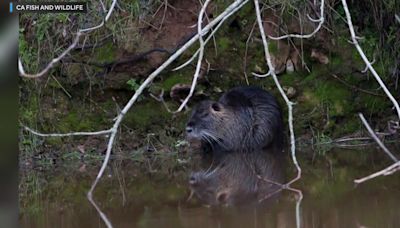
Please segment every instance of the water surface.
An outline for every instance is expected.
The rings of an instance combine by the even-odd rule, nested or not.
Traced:
[[[295,207],[297,195],[286,190],[276,199],[262,206],[224,207],[206,207],[194,199],[187,201],[189,194],[187,179],[192,166],[177,164],[168,170],[159,170],[153,167],[151,172],[146,164],[131,161],[113,161],[96,190],[94,197],[114,227],[247,227],[296,227]],[[306,153],[301,157],[300,162],[304,170],[303,177],[295,186],[303,191],[304,197],[300,205],[300,224],[305,227],[400,227],[400,173],[385,177],[381,177],[357,186],[353,185],[353,180],[383,168],[391,162],[378,151],[354,150],[333,150],[326,154]],[[21,176],[20,197],[20,223],[22,227],[105,227],[93,206],[86,199],[86,192],[96,175],[97,167],[90,166],[82,168],[82,164],[76,164],[75,170],[60,168],[54,171],[44,171],[32,170],[23,172]],[[289,164],[287,171],[288,176],[295,174]]]

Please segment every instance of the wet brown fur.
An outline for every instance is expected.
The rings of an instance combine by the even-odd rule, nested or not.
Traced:
[[[280,107],[273,96],[266,91],[257,87],[244,86],[234,88],[225,93],[217,102],[209,100],[203,101],[199,103],[192,113],[187,125],[187,138],[194,146],[197,142],[205,152],[211,152],[214,158],[219,159],[225,155],[232,152],[247,153],[267,151],[271,153],[281,153],[283,149],[283,126]]]
[[[233,153],[225,156],[219,164],[207,170],[193,173],[190,178],[189,183],[192,194],[204,204],[216,206],[217,205],[236,205],[253,202],[257,203],[263,200],[276,195],[284,178],[282,167],[282,162],[278,156],[266,154],[261,153],[243,154],[237,153]]]

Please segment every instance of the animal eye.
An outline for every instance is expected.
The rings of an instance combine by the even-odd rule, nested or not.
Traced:
[[[221,106],[217,103],[213,103],[211,106],[211,108],[214,109],[212,110],[217,112],[221,111]]]
[[[209,112],[205,111],[203,113],[202,112],[200,117],[203,118],[207,117],[209,114]]]

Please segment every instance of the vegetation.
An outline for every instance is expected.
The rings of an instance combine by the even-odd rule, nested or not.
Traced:
[[[173,16],[179,12],[194,10],[180,1],[171,1],[169,6],[164,5],[166,1],[135,1],[121,0],[110,22],[104,27],[85,37],[85,41],[46,76],[37,80],[21,79],[20,88],[20,123],[43,132],[53,132],[94,131],[109,128],[115,116],[152,70],[188,37],[178,37],[185,33],[188,23],[196,21],[197,17],[180,27],[175,23],[182,18]],[[326,9],[326,27],[311,40],[274,42],[268,45],[275,58],[282,57],[284,66],[294,52],[299,56],[295,63],[295,72],[281,72],[279,79],[286,91],[294,91],[290,99],[295,102],[295,131],[301,151],[313,146],[314,151],[306,151],[301,161],[310,177],[301,183],[311,187],[307,193],[317,197],[328,192],[330,196],[329,201],[349,190],[347,184],[349,179],[369,168],[365,166],[373,155],[360,153],[356,154],[330,153],[335,147],[335,140],[342,137],[361,135],[362,127],[355,113],[360,112],[367,114],[377,130],[386,132],[388,121],[392,119],[391,105],[369,73],[362,73],[365,66],[354,47],[350,44],[348,30],[344,21],[344,11],[340,4],[333,2]],[[161,188],[172,174],[185,180],[192,154],[185,145],[183,130],[190,110],[198,100],[218,97],[229,88],[247,83],[265,88],[280,97],[272,80],[253,77],[252,72],[263,73],[267,72],[258,33],[254,32],[246,44],[255,19],[252,5],[248,4],[215,35],[215,40],[206,47],[206,62],[203,66],[195,94],[188,106],[188,110],[177,114],[169,113],[165,106],[173,110],[181,104],[170,95],[177,84],[190,84],[193,76],[193,65],[179,71],[165,71],[145,90],[123,121],[112,158],[113,165],[125,160],[139,166],[146,175],[159,174]],[[74,174],[87,177],[98,169],[98,165],[103,160],[106,138],[102,136],[67,138],[42,138],[21,130],[20,139],[22,176],[20,185],[21,207],[24,213],[41,214],[43,194],[51,198],[54,190],[66,185],[56,174],[65,175],[65,170],[74,170]],[[370,59],[375,58],[374,66],[399,101],[398,87],[400,72],[400,32],[394,18],[400,10],[396,0],[381,1],[373,0],[366,3],[352,1],[351,8],[358,35],[364,37],[359,41]],[[92,26],[100,22],[104,15],[98,2],[94,2],[88,15],[61,14],[53,15],[20,15],[20,56],[27,72],[37,72],[71,43],[78,28]],[[265,18],[276,22],[284,32],[299,32],[299,15],[316,16],[308,1],[298,0],[266,1],[271,7],[271,15],[266,13]],[[65,196],[60,201],[80,201],[89,187],[89,181],[78,182],[71,185],[57,193]],[[156,204],[157,186],[152,183],[145,184],[137,180],[140,185],[130,196],[145,195],[143,199]],[[164,193],[167,201],[175,201],[184,191],[179,182],[176,188],[166,189]],[[111,181],[106,182],[107,187],[97,194],[107,196],[119,191]],[[185,62],[199,47],[193,47],[172,65],[176,67]],[[231,1],[219,0],[212,5],[213,12],[219,12]],[[314,49],[329,59],[329,63],[325,64],[310,56]],[[42,175],[40,170],[48,171],[54,169],[58,170],[54,176]],[[313,23],[302,17],[305,30],[313,27]],[[357,169],[346,169],[346,163],[351,163]],[[327,171],[335,173],[333,178],[326,178]],[[310,156],[318,157],[316,163],[310,162]],[[119,64],[126,59],[141,59]],[[155,100],[164,92],[163,101]],[[182,10],[176,3],[182,3],[186,8]],[[164,17],[164,8],[167,16],[164,21],[157,20]],[[143,55],[150,50],[156,50],[153,54]],[[107,173],[114,174],[115,170],[108,168]],[[128,175],[137,175],[137,169]],[[332,179],[336,181],[332,188]]]

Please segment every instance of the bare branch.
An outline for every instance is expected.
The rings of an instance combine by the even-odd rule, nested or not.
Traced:
[[[367,129],[372,138],[373,138],[386,154],[395,162],[399,161],[398,160],[387,148],[377,136],[368,123],[365,118],[363,114],[361,113],[358,114],[362,122]]]
[[[301,178],[301,169],[299,165],[296,157],[296,153],[295,138],[293,126],[293,113],[292,109],[293,103],[289,100],[284,91],[277,78],[274,67],[272,63],[271,56],[268,48],[268,44],[263,25],[261,17],[260,9],[258,0],[254,0],[255,7],[256,11],[257,20],[264,47],[264,52],[266,61],[269,68],[269,72],[272,76],[275,83],[278,89],[286,103],[288,108],[288,119],[290,134],[291,154],[293,162],[297,170],[297,176],[286,185],[290,185]]]
[[[181,104],[177,111],[175,112],[180,112],[186,105],[189,100],[192,96],[196,86],[198,77],[201,69],[202,59],[203,61],[205,43],[203,39],[202,28],[203,16],[205,12],[207,7],[211,0],[206,0],[200,11],[198,18],[197,26],[198,34],[198,39],[200,44],[198,60],[196,67],[195,73],[194,74],[192,83],[189,94],[187,96]]]
[[[325,21],[324,14],[324,10],[325,0],[321,0],[320,11],[320,17],[319,19],[315,19],[311,18],[308,14],[307,16],[309,19],[311,21],[316,23],[317,22],[319,23],[317,27],[316,27],[314,31],[308,34],[288,34],[283,36],[277,37],[268,36],[268,38],[272,39],[273,40],[278,40],[290,38],[294,38],[307,39],[312,37],[320,30],[322,26]]]
[[[204,35],[208,33],[212,27],[221,21],[225,19],[232,11],[237,10],[237,6],[243,5],[243,0],[237,0],[229,6],[217,17],[206,26],[202,29],[200,33],[195,35],[171,56],[160,66],[146,78],[146,79],[139,87],[135,92],[135,93],[124,107],[120,113],[116,118],[113,127],[109,130],[111,130],[110,138],[108,144],[105,157],[101,167],[96,178],[91,187],[87,195],[90,202],[94,205],[96,209],[107,226],[111,225],[107,218],[101,211],[94,201],[93,198],[93,192],[98,182],[101,178],[108,164],[113,146],[120,124],[126,114],[142,93],[147,86],[151,83],[156,76],[160,73],[168,66],[186,50],[194,43],[199,39],[200,35]]]
[[[121,122],[126,114],[133,105],[144,90],[153,80],[160,73],[181,55],[186,50],[202,36],[206,35],[215,25],[221,26],[222,22],[224,21],[235,12],[241,8],[249,0],[236,0],[230,5],[219,15],[202,29],[198,27],[198,34],[195,35],[181,47],[153,72],[152,72],[140,86],[115,119],[113,126],[108,130],[96,132],[79,132],[63,134],[45,134],[39,133],[30,129],[32,133],[46,137],[54,136],[59,137],[66,136],[83,135],[110,134],[105,157],[97,176],[87,194],[88,199],[96,209],[107,226],[112,227],[111,223],[93,199],[93,192],[99,181],[103,175],[108,164],[119,126],[120,126]],[[115,4],[116,0],[114,0],[113,4],[106,18],[107,20]],[[24,73],[22,65],[21,63],[20,71]],[[46,73],[45,71],[42,75]]]
[[[98,135],[109,134],[111,133],[111,129],[99,131],[93,132],[81,132],[63,133],[58,133],[44,134],[36,131],[26,126],[24,126],[24,129],[30,132],[35,135],[43,137],[59,137],[78,136],[89,136]]]
[[[271,75],[271,71],[269,71],[265,74],[259,74],[252,72],[252,75],[257,77],[264,78],[262,77],[267,77]]]
[[[351,15],[348,8],[346,0],[342,0],[342,4],[346,15],[347,21],[348,26],[351,34],[352,41],[360,55],[363,60],[368,68],[371,72],[379,84],[382,88],[393,104],[397,112],[397,114],[400,121],[400,107],[398,103],[387,88],[385,84],[380,77],[373,67],[371,63],[366,56],[364,52],[358,42],[357,37],[355,33],[351,17]]]
[[[63,58],[72,50],[73,50],[78,43],[81,36],[82,36],[82,32],[78,32],[72,44],[57,57],[52,60],[41,72],[34,74],[29,74],[25,72],[22,62],[20,58],[18,60],[18,66],[19,72],[22,77],[31,78],[38,78],[42,76],[48,72],[51,68]]]
[[[20,58],[18,60],[18,68],[20,76],[28,78],[38,78],[46,74],[52,68],[72,50],[76,47],[82,35],[92,32],[92,31],[102,27],[109,19],[115,7],[117,0],[113,0],[113,1],[110,8],[102,22],[98,25],[93,27],[83,29],[79,29],[72,44],[66,49],[57,57],[50,61],[44,69],[38,73],[32,74],[26,73],[23,66],[22,62]],[[101,0],[100,3],[102,4]]]
[[[362,73],[366,73],[368,70],[368,66],[364,66],[366,67],[360,72]],[[372,66],[376,61],[376,59],[374,55],[372,62],[371,63]]]
[[[225,16],[218,24],[213,30],[204,42],[204,44],[207,44],[209,41],[214,35],[218,30],[226,19],[227,19],[236,12],[244,5],[250,0],[245,0],[240,4],[235,7],[235,8],[230,11],[230,13]],[[192,56],[191,58],[181,65],[173,69],[172,71],[176,71],[185,67],[188,65],[196,58],[200,51],[200,47]]]
[[[379,176],[385,176],[393,174],[395,172],[400,170],[400,161],[399,161],[384,169],[370,175],[359,179],[354,180],[355,183],[358,184],[362,183],[369,180]]]

